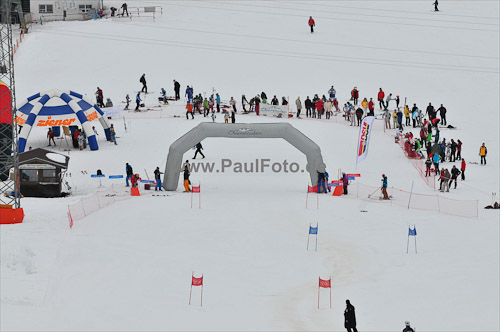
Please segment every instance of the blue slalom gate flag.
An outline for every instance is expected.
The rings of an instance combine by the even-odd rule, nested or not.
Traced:
[[[107,177],[110,179],[116,179],[123,178],[123,175],[111,175]]]
[[[318,227],[314,227],[310,226],[309,229],[309,234],[318,234]]]
[[[408,234],[407,249],[407,253],[408,255],[409,247],[409,238],[410,236],[414,236],[415,242],[415,253],[417,253],[417,249],[416,238],[417,234],[416,227],[414,224],[413,230],[410,225],[409,227]]]
[[[309,241],[310,235],[316,235],[315,250],[316,251],[317,251],[317,247],[318,231],[318,222],[316,227],[312,227],[310,223],[307,244],[307,249],[308,251]]]
[[[100,178],[105,177],[105,175],[101,175],[93,174],[92,173],[91,178]]]

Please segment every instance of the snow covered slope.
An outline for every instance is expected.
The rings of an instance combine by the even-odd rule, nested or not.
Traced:
[[[481,208],[491,202],[490,193],[499,191],[499,2],[443,1],[437,14],[429,3],[418,1],[135,1],[128,6],[161,5],[165,14],[156,18],[113,19],[85,22],[56,22],[34,27],[15,56],[18,103],[32,94],[54,88],[69,89],[92,96],[98,85],[117,104],[128,94],[133,98],[140,88],[139,77],[145,72],[150,92],[144,102],[155,110],[139,113],[121,112],[124,118],[112,119],[119,137],[117,147],[99,136],[100,151],[70,151],[70,170],[74,196],[58,199],[24,198],[25,223],[1,226],[1,297],[0,330],[342,330],[345,299],[350,299],[357,311],[358,329],[374,331],[401,330],[407,319],[420,331],[499,331],[499,213]],[[464,141],[463,157],[468,161],[479,162],[478,149],[484,141],[488,149],[488,166],[468,164],[466,181],[444,196],[460,200],[479,200],[479,218],[471,219],[403,208],[389,203],[320,195],[318,211],[314,194],[309,197],[310,208],[305,210],[305,190],[309,180],[307,173],[202,173],[192,173],[192,184],[202,183],[202,209],[190,209],[190,195],[178,191],[167,196],[131,198],[94,213],[68,229],[67,206],[96,191],[100,183],[88,176],[100,168],[106,175],[123,174],[126,161],[144,177],[158,167],[163,171],[170,144],[205,118],[185,121],[182,100],[166,107],[154,107],[161,87],[173,94],[173,78],[181,82],[181,95],[188,83],[198,93],[219,92],[224,100],[266,92],[270,96],[306,97],[325,93],[334,84],[341,102],[347,100],[351,89],[357,85],[361,97],[375,97],[379,87],[420,106],[444,104],[448,110],[448,122],[459,129],[441,131],[441,136]],[[326,120],[268,118],[237,114],[237,122],[289,122],[320,145],[329,174],[335,179],[338,169],[362,173],[361,183],[378,186],[382,172],[389,176],[389,185],[406,190],[432,194],[392,138],[394,131],[384,133],[379,126],[373,133],[368,158],[356,168],[354,156],[358,131],[339,117]],[[228,157],[234,162],[252,162],[256,159],[295,162],[305,169],[305,156],[282,140],[234,140],[209,138],[203,142],[206,161],[218,164]],[[191,272],[205,277],[203,307],[199,307],[199,289],[193,289],[193,305],[188,305]],[[332,278],[332,310],[328,308],[328,292],[321,292],[321,309],[317,309],[317,277]],[[417,226],[418,254],[406,254],[407,229],[409,224]],[[306,250],[308,224],[319,224],[318,251]],[[30,147],[46,147],[44,130],[35,128],[27,141]],[[314,35],[308,32],[307,20],[312,14],[317,24]],[[122,180],[104,180],[104,187]],[[121,3],[109,1],[105,5],[119,7]]]

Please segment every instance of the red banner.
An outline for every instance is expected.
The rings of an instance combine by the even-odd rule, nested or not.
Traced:
[[[348,177],[361,177],[361,174],[347,174]]]
[[[319,287],[326,288],[331,288],[331,280],[324,280],[320,278],[319,279]]]
[[[10,124],[12,120],[12,116],[11,109],[12,111],[11,102],[11,93],[7,86],[2,82],[0,80],[0,123],[5,124]]]
[[[200,193],[201,191],[201,185],[199,186],[192,186],[192,192],[195,193]]]
[[[192,286],[202,286],[203,284],[203,276],[199,278],[197,278],[193,276],[192,279]]]
[[[338,184],[342,183],[342,180],[334,180],[330,182],[332,183],[330,184]]]
[[[309,193],[318,192],[318,187],[317,185],[312,187],[310,186],[308,186],[308,190],[307,192]]]

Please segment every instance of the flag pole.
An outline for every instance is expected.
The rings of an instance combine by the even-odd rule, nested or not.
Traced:
[[[318,229],[319,231],[318,227],[319,223],[317,223],[316,232],[316,244],[315,251],[317,251],[317,247],[318,233]]]
[[[320,287],[318,282],[318,308],[319,310],[320,298]],[[320,277],[319,278],[320,280]]]
[[[331,277],[330,275],[330,310],[332,308],[332,304],[331,303],[332,303],[331,298]]]
[[[201,291],[201,299],[200,306],[202,306],[203,296],[203,282],[202,280]],[[202,273],[202,277],[203,279],[203,275]]]
[[[307,248],[307,252],[308,250],[309,241],[310,235],[310,227],[308,233]],[[310,226],[311,228],[311,223]]]
[[[192,289],[192,281],[191,284],[190,291],[189,302],[189,306],[191,303]],[[194,275],[194,270],[192,273],[192,279]]]
[[[200,190],[199,195],[199,209],[201,209],[201,182],[199,182],[199,186]]]
[[[415,238],[415,252],[417,255],[417,246],[416,239],[416,235],[414,236]],[[416,234],[416,228],[414,223],[414,228]]]
[[[408,255],[409,245],[409,235],[408,233],[407,247],[407,253]]]

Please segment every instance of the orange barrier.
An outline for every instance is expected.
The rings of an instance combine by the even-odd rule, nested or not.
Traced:
[[[24,218],[24,212],[22,208],[13,209],[11,205],[2,205],[0,208],[0,224],[11,224],[22,223],[22,222]]]
[[[339,196],[343,195],[343,186],[336,186],[332,195],[333,196]]]
[[[131,190],[131,196],[140,196],[139,188],[137,187],[132,187]]]

